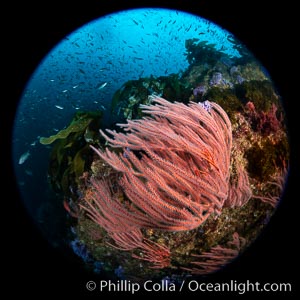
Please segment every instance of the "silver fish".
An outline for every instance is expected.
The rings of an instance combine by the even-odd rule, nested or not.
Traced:
[[[24,153],[20,156],[18,164],[19,162],[20,166],[22,164],[27,160],[30,155],[30,152],[28,151]]]
[[[100,90],[104,88],[107,84],[107,82],[104,83],[99,86],[97,86],[97,89]]]

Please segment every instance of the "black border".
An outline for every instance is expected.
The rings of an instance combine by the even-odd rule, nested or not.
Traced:
[[[296,20],[293,15],[296,8],[287,3],[273,3],[266,7],[262,7],[262,1],[188,1],[123,1],[122,5],[115,1],[94,1],[86,0],[78,3],[74,1],[23,1],[13,2],[2,11],[8,16],[4,26],[3,49],[8,52],[3,55],[4,64],[8,67],[5,71],[1,117],[2,155],[4,155],[3,194],[5,221],[3,232],[5,239],[3,246],[8,251],[7,266],[7,281],[4,286],[13,294],[18,290],[24,295],[86,295],[85,282],[92,279],[67,260],[61,253],[51,248],[31,222],[19,200],[11,167],[10,155],[11,132],[16,105],[27,81],[43,57],[67,34],[86,23],[102,15],[127,8],[146,7],[162,7],[178,9],[197,14],[214,22],[231,32],[248,46],[270,73],[284,100],[284,106],[287,114],[292,153],[290,178],[283,203],[264,232],[242,257],[222,273],[215,276],[211,279],[247,279],[251,280],[292,282],[294,291],[296,290],[296,278],[293,272],[299,260],[295,243],[299,234],[298,229],[297,202],[300,196],[296,193],[296,171],[299,171],[299,161],[296,154],[300,152],[298,137],[299,137],[296,103],[300,101],[297,95],[297,83],[294,76],[296,59],[293,41],[297,36],[288,37],[294,32]],[[94,293],[95,296],[100,297],[100,293]],[[205,296],[193,293],[196,296]]]

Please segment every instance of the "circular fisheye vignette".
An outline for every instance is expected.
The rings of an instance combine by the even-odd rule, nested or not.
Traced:
[[[204,275],[216,272],[233,260],[249,246],[268,222],[279,202],[288,169],[289,148],[281,98],[266,70],[246,48],[233,35],[206,19],[174,10],[149,8],[123,11],[100,18],[76,30],[59,43],[43,60],[30,79],[20,101],[15,121],[14,146],[15,170],[24,205],[50,243],[68,248],[90,271],[116,279],[163,280],[176,283],[191,275]]]

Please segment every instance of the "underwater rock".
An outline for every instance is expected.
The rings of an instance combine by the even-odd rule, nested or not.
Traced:
[[[222,85],[223,81],[223,78],[222,73],[218,72],[214,73],[209,83],[211,86],[215,86]]]
[[[193,94],[196,98],[198,95],[202,96],[206,93],[207,89],[205,85],[200,85],[193,90]]]

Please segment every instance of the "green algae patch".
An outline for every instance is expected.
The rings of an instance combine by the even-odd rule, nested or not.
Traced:
[[[99,138],[99,131],[102,119],[102,112],[77,112],[68,127],[62,130],[55,135],[48,138],[42,138],[40,142],[45,145],[54,144],[50,156],[50,162],[48,172],[51,185],[56,192],[62,192],[66,195],[71,196],[79,183],[81,175],[88,169],[92,159],[92,151],[89,146],[92,143],[97,143]]]
[[[74,119],[68,127],[59,131],[58,133],[49,137],[41,137],[40,139],[40,143],[44,145],[48,145],[59,139],[66,139],[71,133],[82,132],[89,124],[92,120],[92,118],[86,118],[86,114],[83,114],[83,115],[76,118],[76,116]]]

